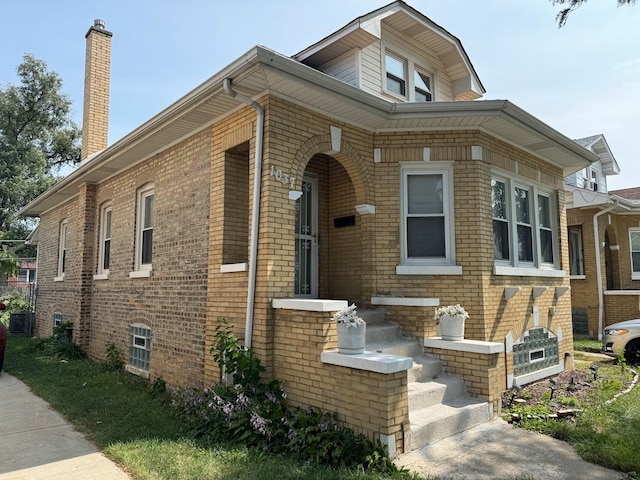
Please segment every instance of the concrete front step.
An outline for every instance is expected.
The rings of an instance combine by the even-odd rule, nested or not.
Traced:
[[[422,355],[413,356],[414,364],[408,371],[408,382],[422,382],[429,381],[441,375],[442,371],[442,364],[439,359]]]
[[[399,324],[392,322],[385,322],[381,323],[377,323],[371,324],[367,323],[366,330],[366,344],[374,343],[391,339],[398,339],[402,338]]]
[[[465,393],[465,385],[463,379],[453,376],[443,375],[428,382],[412,382],[408,383],[408,393],[409,411],[411,417],[411,412],[443,403],[455,402],[457,398],[464,397]]]
[[[422,354],[422,348],[417,340],[401,337],[391,338],[385,341],[381,341],[370,343],[366,343],[365,350],[368,351],[394,355],[398,355],[408,357],[414,357]]]
[[[483,402],[473,399],[461,397],[444,404],[435,405],[415,410],[409,409],[410,427],[410,432],[407,432],[410,449],[414,450],[464,431],[492,419],[493,414],[491,405],[487,402]]]
[[[367,326],[383,323],[385,322],[385,315],[384,310],[380,309],[358,309],[357,313],[367,324]]]

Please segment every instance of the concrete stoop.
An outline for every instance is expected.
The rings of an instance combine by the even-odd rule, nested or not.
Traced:
[[[383,310],[363,310],[357,312],[367,322],[366,341],[366,350],[382,353],[412,357],[414,361],[412,368],[407,372],[408,378],[409,413],[410,431],[405,433],[405,451],[414,450],[464,431],[485,422],[490,421],[493,417],[492,405],[467,396],[464,381],[458,377],[447,375],[442,371],[442,365],[439,359],[423,355],[423,348],[416,339],[402,336],[399,325],[385,319]]]

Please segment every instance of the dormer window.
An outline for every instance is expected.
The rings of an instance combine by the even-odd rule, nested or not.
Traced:
[[[594,192],[598,192],[598,187],[599,183],[598,174],[597,170],[591,168],[591,188]]]
[[[418,66],[418,62],[410,56],[403,57],[387,50],[384,56],[384,75],[386,76],[384,83],[384,93],[404,101],[415,102],[430,102],[434,101],[433,88],[434,90],[434,79],[433,75],[426,73],[425,69]]]
[[[386,82],[386,87],[389,92],[402,96],[406,96],[407,61],[388,53],[385,56]]]
[[[431,80],[430,76],[415,69],[414,74],[414,79],[415,101],[418,102],[428,102],[432,101]]]

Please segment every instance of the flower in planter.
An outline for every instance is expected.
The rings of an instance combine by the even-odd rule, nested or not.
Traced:
[[[357,328],[366,323],[362,318],[357,315],[355,303],[351,305],[339,310],[333,315],[333,319],[337,324],[341,323],[345,324],[348,328],[351,327]]]
[[[465,320],[469,318],[468,312],[462,307],[458,304],[454,305],[444,306],[436,309],[434,317],[438,322],[438,324],[443,317],[461,317]]]

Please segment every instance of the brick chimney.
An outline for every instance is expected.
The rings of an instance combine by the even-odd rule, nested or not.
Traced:
[[[105,149],[108,143],[108,125],[111,43],[112,33],[106,30],[104,20],[96,19],[86,35],[86,48],[84,94],[81,161],[86,159],[90,155]]]

